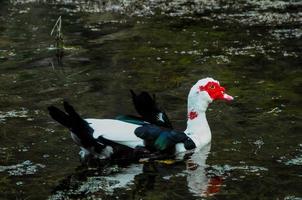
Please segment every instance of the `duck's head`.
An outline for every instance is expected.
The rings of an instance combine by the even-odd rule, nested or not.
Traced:
[[[202,111],[206,111],[207,108],[209,104],[210,103],[215,100],[223,100],[230,101],[234,98],[226,93],[225,92],[225,88],[220,85],[218,81],[213,79],[214,78],[205,78],[198,81],[197,82],[191,89],[188,98],[188,109],[191,110]]]

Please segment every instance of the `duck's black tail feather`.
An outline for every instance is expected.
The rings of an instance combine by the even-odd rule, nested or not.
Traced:
[[[143,91],[138,95],[132,90],[130,90],[132,97],[133,103],[137,112],[142,116],[143,120],[147,121],[153,124],[168,128],[172,128],[172,125],[168,117],[164,111],[160,109],[156,101],[156,98],[154,94],[152,96],[147,92]]]
[[[105,146],[106,145],[100,143],[93,137],[93,133],[94,131],[85,120],[80,117],[80,116],[68,102],[64,101],[64,108],[66,112],[66,113],[57,108],[58,107],[52,106],[48,107],[48,110],[50,115],[53,119],[61,124],[67,128],[74,134],[78,137],[77,138],[73,138],[77,144],[78,144],[86,149],[91,149],[93,146],[94,152],[95,150],[98,154]]]
[[[71,129],[72,125],[71,119],[70,118],[68,114],[67,116],[67,114],[56,107],[54,106],[49,106],[48,109],[50,115],[54,120],[58,122],[64,126],[69,129]]]
[[[94,131],[85,120],[83,120],[80,116],[68,102],[64,101],[64,108],[67,113],[69,116],[72,123],[71,124],[71,131],[75,133],[76,135],[77,133],[81,134],[85,133],[86,134],[92,135]]]

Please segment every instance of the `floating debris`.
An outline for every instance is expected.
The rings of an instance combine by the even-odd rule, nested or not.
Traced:
[[[294,29],[279,29],[273,30],[269,33],[271,33],[271,35],[280,40],[289,39],[298,39],[302,37],[302,29],[297,29],[298,28]]]
[[[9,175],[14,176],[32,175],[37,173],[40,167],[41,168],[45,168],[45,165],[41,164],[35,164],[29,160],[27,160],[19,164],[7,166],[0,166],[0,172],[7,172]]]
[[[240,166],[222,165],[212,165],[208,171],[208,173],[213,175],[216,176],[223,176],[227,175],[227,176],[233,171],[238,170],[242,171],[246,174],[255,173],[258,175],[258,172],[263,171],[268,171],[268,169],[264,167],[258,166],[250,166],[246,165],[244,166]]]
[[[30,148],[31,147],[25,146],[20,148],[17,150],[20,152],[28,152]]]
[[[258,152],[264,144],[263,140],[261,139],[259,139],[255,141],[254,140],[253,144],[256,145],[256,151],[255,149],[254,154],[257,154]]]
[[[6,118],[23,118],[27,117],[28,112],[29,111],[24,108],[20,109],[22,110],[15,110],[4,112],[5,111],[0,111],[0,122],[2,122],[6,121]]]
[[[113,194],[114,190],[118,188],[124,188],[132,184],[136,175],[143,173],[142,169],[143,165],[141,164],[133,164],[126,168],[121,169],[117,172],[116,166],[113,166],[113,169],[109,169],[109,175],[108,172],[104,172],[105,174],[104,176],[91,176],[84,180],[73,180],[78,177],[74,177],[69,181],[73,182],[66,189],[57,191],[47,199],[52,200],[66,199],[66,196],[73,195],[79,195],[83,194],[88,195],[92,195],[101,192],[109,195]]]
[[[276,107],[266,113],[271,114],[272,114],[276,116],[278,116],[278,113],[281,113],[283,111],[278,107]]]
[[[16,56],[16,53],[14,51],[16,50],[13,49],[9,51],[7,50],[0,49],[0,59],[8,59],[10,57]]]
[[[18,181],[17,183],[16,181],[16,185],[19,186],[23,185],[23,182],[22,181]]]
[[[110,185],[110,183],[109,183],[106,182],[103,177],[88,177],[86,181],[82,184],[78,190],[79,194],[84,193],[84,194],[93,193],[100,191],[100,190],[108,185]],[[117,183],[118,183],[118,181],[114,182]],[[115,183],[111,183],[112,184],[114,184]]]
[[[234,4],[233,1],[221,0],[196,0],[192,1],[186,0],[169,1],[155,0],[150,1],[148,0],[133,0],[127,1],[123,0],[109,1],[111,0],[97,1],[92,1],[80,0],[70,1],[59,0],[48,2],[55,5],[59,4],[72,5],[72,8],[64,8],[65,13],[69,13],[72,14],[77,12],[98,13],[111,12],[123,14],[130,16],[141,16],[164,15],[172,17],[177,17],[194,18],[189,15],[203,14],[204,15],[203,19],[212,21],[215,20],[223,20],[231,23],[236,22],[250,26],[261,25],[259,24],[276,25],[274,26],[290,23],[300,23],[301,19],[301,15],[299,11],[293,12],[285,12],[288,8],[293,7],[299,8],[302,4],[302,1],[281,1],[261,0],[263,1],[251,0],[238,1]],[[17,0],[19,1],[10,0],[10,3],[14,5],[36,2],[46,2],[46,0]]]
[[[228,55],[236,56],[241,55],[246,55],[251,56],[253,57],[255,53],[260,54],[265,54],[267,53],[264,48],[264,46],[260,44],[255,44],[251,45],[243,47],[231,47],[227,49],[224,49],[225,53]]]
[[[296,155],[293,159],[292,157],[294,156],[289,156],[291,157],[290,159],[285,156],[279,157],[281,158],[277,160],[278,162],[283,163],[286,165],[290,166],[295,165],[301,166],[302,164],[302,144],[299,144],[299,148],[298,148],[296,153],[299,155]]]
[[[302,155],[301,155],[297,157],[289,160],[285,162],[285,165],[302,165]]]
[[[287,196],[283,199],[286,200],[302,200],[302,197],[291,196]]]
[[[49,158],[51,156],[49,154],[45,154],[41,157],[45,158]]]
[[[231,62],[227,56],[221,55],[216,55],[218,56],[213,55],[212,57],[215,61],[217,64],[227,64]]]

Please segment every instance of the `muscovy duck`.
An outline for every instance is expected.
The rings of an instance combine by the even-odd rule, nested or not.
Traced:
[[[158,108],[154,96],[153,98],[147,93],[142,93],[138,95],[131,91],[134,104],[138,112],[143,118],[133,117],[129,116],[116,119],[82,119],[80,116],[69,103],[64,102],[64,108],[66,112],[62,111],[56,107],[52,106],[48,107],[49,113],[53,119],[57,121],[71,131],[71,136],[75,143],[79,145],[81,149],[80,154],[81,161],[84,162],[90,157],[101,159],[109,158],[118,153],[122,149],[141,153],[145,156],[152,153],[173,155],[195,149],[199,149],[211,142],[211,132],[206,117],[206,111],[209,104],[214,100],[222,99],[229,101],[233,100],[233,97],[225,93],[224,87],[220,86],[219,82],[211,78],[205,78],[198,81],[191,89],[188,96],[188,112],[187,129],[183,132],[178,131],[171,129],[172,126],[166,114]]]

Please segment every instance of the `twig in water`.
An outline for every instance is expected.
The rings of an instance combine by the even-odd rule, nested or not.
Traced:
[[[56,37],[59,36],[60,38],[61,34],[61,28],[62,22],[61,18],[62,20],[61,15],[57,20],[50,34],[52,36],[56,28],[57,33]]]
[[[62,26],[62,17],[60,16],[57,20],[50,34],[52,36],[54,35],[56,43],[56,48],[61,49],[63,49],[64,42],[63,41],[62,30],[61,32]]]

